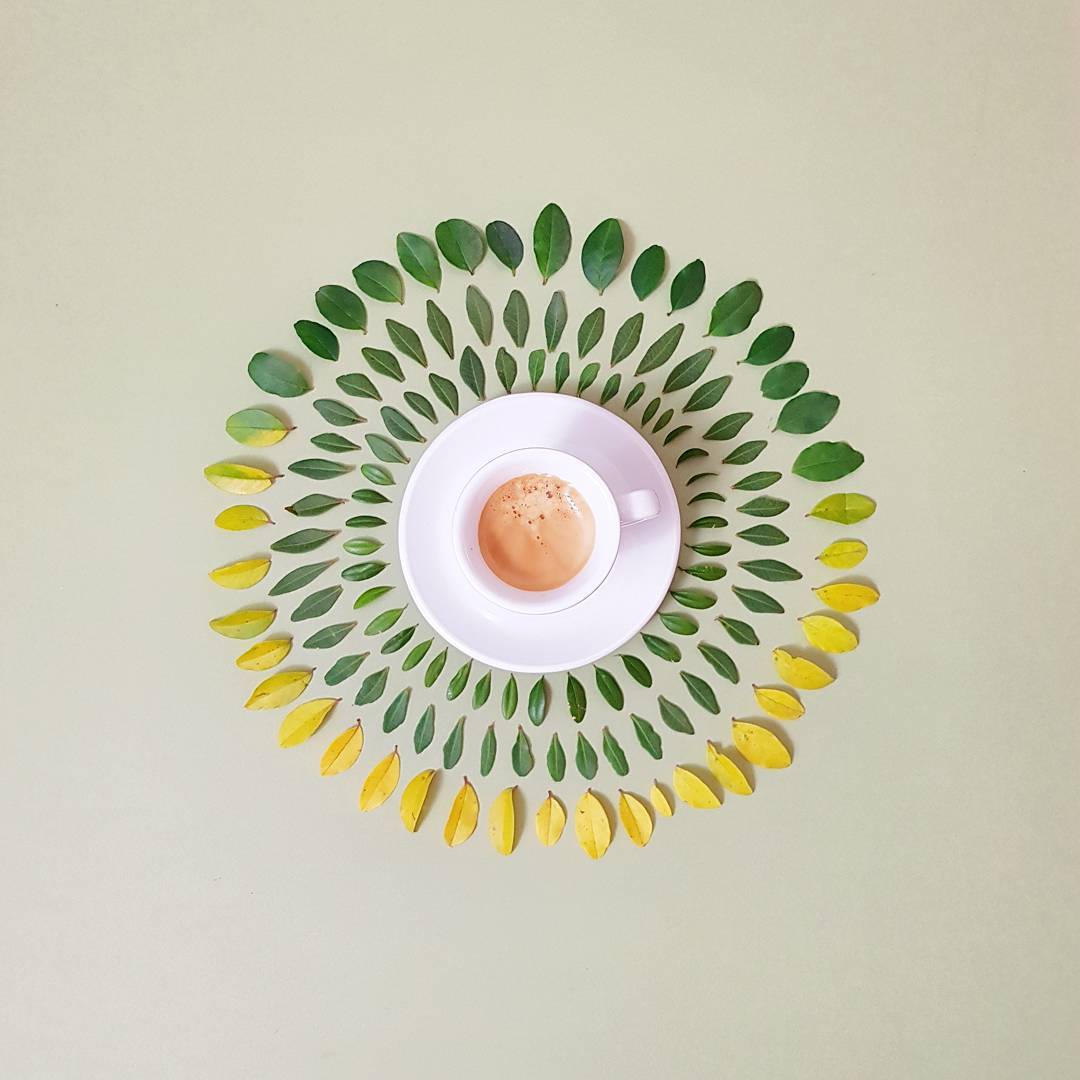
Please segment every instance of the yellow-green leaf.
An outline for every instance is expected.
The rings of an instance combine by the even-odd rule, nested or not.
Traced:
[[[837,493],[828,496],[819,501],[808,514],[809,516],[848,525],[857,523],[870,517],[876,511],[876,502],[870,497],[856,493]]]
[[[491,806],[489,814],[489,836],[496,851],[503,855],[511,855],[515,844],[515,818],[514,795],[516,788],[511,786],[502,790]]]
[[[857,611],[877,603],[879,599],[879,592],[871,586],[854,583],[840,582],[821,587],[813,590],[816,596],[828,607],[838,612],[849,613]]]
[[[864,542],[857,540],[841,540],[828,545],[816,558],[825,565],[837,569],[850,569],[861,563],[868,553],[868,547]]]
[[[280,441],[291,430],[280,418],[266,410],[254,408],[239,411],[228,417],[225,424],[226,432],[237,442],[247,446],[258,447],[268,447]]]
[[[794,655],[778,647],[772,651],[774,666],[781,680],[798,689],[805,690],[814,690],[824,688],[834,681],[833,676],[813,662]]]
[[[744,758],[753,764],[764,768],[779,769],[788,767],[792,760],[790,753],[778,737],[766,728],[747,722],[732,720],[733,741]]]
[[[400,817],[405,828],[410,832],[416,832],[424,809],[431,784],[436,772],[432,767],[419,772],[406,786],[403,792],[400,805]]]
[[[268,571],[270,566],[270,561],[267,557],[240,561],[216,569],[210,572],[209,577],[217,584],[223,587],[233,589],[246,589],[261,581]]]
[[[660,816],[668,818],[672,817],[674,813],[674,806],[665,791],[655,782],[650,789],[650,801],[657,812]]]
[[[626,833],[632,842],[639,847],[645,847],[651,838],[653,830],[653,822],[647,806],[636,796],[621,790],[618,807],[620,820]]]
[[[288,748],[301,744],[313,735],[321,726],[327,716],[340,699],[336,698],[321,698],[311,700],[296,707],[287,714],[280,725],[278,736],[279,746]]]
[[[274,524],[268,514],[260,508],[252,505],[236,505],[220,512],[214,520],[214,524],[219,528],[230,531],[243,531],[253,529],[268,524]]]
[[[444,839],[449,847],[457,846],[469,839],[475,830],[479,813],[479,802],[475,791],[466,777],[454,800],[444,830]]]
[[[755,685],[753,691],[758,704],[766,714],[776,719],[788,721],[799,719],[806,711],[800,701],[787,690],[767,687],[759,687]]]
[[[590,789],[580,798],[575,811],[575,832],[580,846],[591,859],[597,860],[605,854],[611,842],[611,826],[606,810],[595,794]]]
[[[223,636],[235,639],[249,639],[262,633],[272,624],[276,616],[276,610],[259,608],[242,610],[210,620],[210,628]]]
[[[291,703],[305,690],[313,674],[313,670],[295,670],[272,675],[259,684],[245,704],[246,709],[275,709]]]
[[[697,809],[710,809],[720,807],[722,798],[696,774],[687,768],[676,766],[673,772],[673,786],[680,799],[688,805]]]
[[[373,768],[365,780],[358,799],[359,809],[364,812],[372,810],[383,804],[396,788],[400,775],[400,758],[396,748]]]
[[[364,733],[359,719],[356,723],[347,728],[334,738],[323,754],[320,763],[320,774],[324,776],[337,775],[351,768],[358,759],[364,745]]]
[[[566,813],[560,801],[550,791],[538,810],[535,817],[535,827],[537,836],[541,844],[546,847],[552,846],[561,838],[566,822]]]
[[[829,653],[844,653],[854,650],[859,643],[856,635],[849,629],[831,616],[819,615],[809,615],[799,620],[809,645]]]
[[[204,475],[209,482],[221,490],[237,495],[248,495],[260,493],[270,487],[276,476],[258,468],[229,462],[222,462],[204,468]]]
[[[245,670],[262,671],[275,667],[279,663],[291,652],[292,638],[280,638],[278,639],[268,639],[255,644],[242,654],[235,662],[237,667]]]
[[[752,794],[752,788],[746,776],[738,766],[729,756],[709,742],[707,746],[707,764],[710,771],[723,788],[735,794],[744,796]]]

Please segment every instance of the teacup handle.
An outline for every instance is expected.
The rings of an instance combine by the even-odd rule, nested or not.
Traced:
[[[660,511],[659,501],[654,491],[650,489],[640,489],[615,497],[621,526],[628,526],[652,519],[658,515]]]

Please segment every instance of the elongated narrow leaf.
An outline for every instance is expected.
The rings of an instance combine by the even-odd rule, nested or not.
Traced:
[[[567,674],[566,694],[569,713],[574,722],[579,723],[583,720],[586,710],[586,697],[584,688],[579,680],[571,674]]]
[[[434,408],[430,402],[422,395],[414,391],[405,391],[403,395],[406,404],[417,413],[432,423],[437,423],[437,416]]]
[[[312,437],[311,441],[313,445],[322,450],[334,453],[346,453],[358,451],[362,448],[350,439],[337,433],[330,432],[320,434]]]
[[[769,559],[743,561],[738,564],[741,568],[762,580],[775,582],[799,580],[803,575],[796,569],[780,561]]]
[[[429,688],[437,681],[445,666],[448,654],[448,650],[444,648],[440,653],[435,656],[426,669],[424,679],[424,685]]]
[[[470,346],[466,346],[462,353],[459,365],[459,373],[462,379],[477,398],[481,400],[485,399],[486,375],[480,357]]]
[[[692,412],[712,409],[719,402],[726,392],[732,381],[732,376],[726,375],[706,382],[696,389],[683,408],[683,412]]]
[[[368,580],[380,574],[386,567],[386,563],[379,561],[369,561],[344,568],[341,574],[342,579],[351,582],[358,582]]]
[[[643,411],[641,421],[642,427],[646,426],[651,420],[659,408],[662,399],[658,396],[653,399],[648,403]]]
[[[497,737],[494,724],[490,724],[481,743],[480,766],[481,776],[486,777],[492,771],[497,755]]]
[[[697,647],[703,657],[717,673],[734,684],[738,684],[740,676],[736,665],[727,652],[709,643],[700,642]]]
[[[601,405],[605,404],[617,394],[621,385],[621,374],[617,373],[613,373],[605,382],[601,392],[600,403]]]
[[[593,362],[586,365],[580,373],[577,385],[576,394],[580,397],[593,383],[598,375],[600,368],[600,363]]]
[[[553,781],[560,782],[564,779],[566,767],[566,756],[557,732],[553,732],[546,758],[549,775]]]
[[[762,302],[762,290],[756,281],[745,281],[734,286],[722,295],[715,303],[711,313],[708,334],[712,336],[732,336],[745,330],[756,315]]]
[[[697,564],[680,568],[684,574],[688,574],[704,581],[715,581],[723,578],[727,572],[726,568],[721,564]]]
[[[597,667],[594,669],[597,688],[608,704],[617,711],[621,711],[624,706],[624,696],[622,690],[614,676],[605,669]]]
[[[732,590],[736,596],[749,611],[756,613],[765,613],[780,614],[784,613],[784,608],[780,603],[768,594],[760,590],[741,587],[732,585]]]
[[[317,480],[330,479],[343,474],[351,469],[349,465],[325,459],[303,459],[303,460],[291,463],[288,467],[289,471],[308,478]]]
[[[372,636],[383,633],[395,625],[400,619],[406,608],[402,607],[385,610],[370,620],[364,631],[365,635]]]
[[[620,327],[616,333],[611,351],[611,361],[612,367],[630,356],[637,347],[639,343],[644,324],[644,314],[639,312],[629,317]]]
[[[712,541],[698,544],[686,545],[692,550],[701,555],[708,557],[718,557],[728,553],[731,548],[730,543],[719,541]]]
[[[570,224],[561,208],[554,203],[549,203],[541,212],[535,224],[533,234],[533,248],[536,262],[544,283],[566,263],[571,247],[571,235]]]
[[[364,332],[367,328],[367,312],[363,300],[349,289],[338,285],[327,285],[320,288],[315,295],[315,303],[321,315],[330,323],[341,328]]]
[[[548,704],[547,686],[544,677],[539,677],[533,685],[528,696],[527,713],[532,725],[537,726],[543,723],[547,712]]]
[[[642,639],[648,649],[655,655],[669,662],[678,662],[681,658],[681,652],[678,646],[671,642],[657,636],[642,632]]]
[[[467,660],[458,670],[451,679],[448,685],[447,692],[447,700],[455,700],[465,689],[471,676],[472,664],[472,660]]]
[[[528,369],[530,383],[532,390],[536,390],[539,383],[543,377],[546,364],[546,353],[543,349],[532,350],[529,356]]]
[[[670,595],[680,604],[694,610],[704,610],[710,608],[716,603],[716,598],[713,593],[700,589],[680,589],[672,591]]]
[[[411,420],[394,407],[384,405],[379,411],[387,431],[393,436],[406,441],[423,443],[427,440],[419,431]]]
[[[596,752],[592,745],[582,732],[577,732],[575,763],[579,772],[585,779],[590,780],[595,778],[598,767],[598,760]]]
[[[511,673],[504,687],[501,699],[501,708],[504,719],[510,720],[516,711],[518,703],[518,689],[515,677]]]
[[[485,233],[488,245],[492,252],[500,262],[515,274],[522,261],[524,249],[522,241],[516,230],[510,225],[503,221],[493,221],[486,226]]]
[[[373,299],[384,302],[404,303],[404,285],[400,274],[392,265],[380,260],[370,260],[361,263],[353,268],[353,277],[360,290]]]
[[[685,636],[690,636],[697,632],[698,624],[693,618],[676,612],[660,612],[659,617],[662,623],[670,632]]]
[[[427,238],[414,233],[401,232],[396,237],[396,248],[398,259],[404,270],[417,281],[437,291],[441,285],[442,273],[438,255],[434,246]]]
[[[494,323],[493,311],[490,304],[482,292],[474,285],[470,284],[466,291],[466,311],[469,321],[482,344],[486,346],[490,345],[492,338]]]
[[[635,375],[641,375],[660,367],[669,360],[677,348],[685,329],[685,324],[679,323],[667,330],[649,346],[635,371]]]
[[[705,263],[699,259],[690,263],[678,272],[672,282],[670,290],[670,308],[669,315],[676,311],[689,306],[699,299],[704,289],[706,277]]]
[[[782,473],[774,471],[764,471],[750,474],[732,485],[734,490],[758,491],[770,487],[782,478]]]
[[[738,446],[724,457],[723,463],[731,465],[741,465],[753,462],[767,446],[767,442],[763,440],[751,440]]]
[[[587,237],[582,247],[581,260],[582,268],[585,278],[602,294],[618,273],[624,255],[624,238],[621,224],[614,218],[609,218],[597,225]]]
[[[680,677],[694,701],[708,712],[716,716],[720,712],[719,705],[712,689],[704,680],[690,672],[680,671]]]
[[[340,348],[338,338],[330,328],[312,320],[299,320],[294,325],[294,329],[301,342],[315,355],[325,360],[334,361],[339,360]]]
[[[721,528],[726,527],[728,523],[725,518],[715,515],[705,515],[692,520],[688,527],[692,529],[699,528]]]
[[[392,590],[393,586],[375,586],[364,591],[356,600],[353,606],[355,610],[367,606],[388,593]]]
[[[387,350],[371,347],[364,347],[360,350],[366,361],[376,373],[392,379],[398,382],[403,382],[405,377],[400,364],[395,355]]]
[[[752,626],[745,622],[731,617],[719,616],[717,620],[724,628],[735,642],[745,645],[755,645],[760,644],[759,638]]]
[[[534,766],[534,759],[530,739],[519,725],[517,736],[511,750],[511,762],[514,772],[520,777],[527,776],[532,770]]]
[[[391,500],[382,493],[373,489],[359,489],[351,493],[352,499],[365,504],[378,504],[387,503]]]
[[[771,496],[758,496],[744,503],[738,507],[739,511],[748,515],[758,517],[772,517],[777,516],[788,509],[790,505],[787,500]]]
[[[304,598],[291,615],[291,621],[302,621],[320,616],[330,611],[340,597],[343,590],[341,586],[331,586],[310,594]]]
[[[365,653],[349,655],[338,658],[327,672],[323,681],[330,686],[339,684],[345,681],[355,673],[369,654]]]
[[[288,553],[304,553],[314,550],[322,545],[337,534],[337,530],[307,528],[290,534],[278,540],[271,544],[271,550]]]
[[[697,381],[706,370],[715,352],[715,348],[708,347],[693,354],[676,365],[668,375],[663,388],[666,394],[688,387]],[[723,387],[715,397],[713,404],[722,396],[723,390],[731,381],[731,377],[727,376],[705,384],[702,390],[717,383],[724,383]],[[683,411],[691,411],[688,404]]]
[[[626,776],[629,771],[629,766],[624,752],[620,744],[607,727],[604,727],[602,733],[602,747],[604,754],[615,773],[620,776]]]
[[[429,299],[426,304],[426,320],[429,331],[434,339],[451,360],[455,354],[454,347],[453,331],[449,319],[433,300]]]
[[[483,233],[473,224],[462,219],[453,218],[440,222],[435,228],[435,238],[439,249],[446,261],[456,268],[472,274],[483,260],[486,249]]]
[[[390,733],[402,725],[406,721],[410,692],[410,688],[405,688],[396,695],[385,710],[383,720],[383,733]]]
[[[554,291],[545,310],[544,321],[546,348],[550,352],[554,352],[558,346],[567,323],[568,313],[564,292],[560,291]]]
[[[665,446],[674,441],[682,435],[691,430],[691,425],[679,425],[668,433],[664,440],[664,444]]]
[[[707,440],[720,441],[726,441],[735,438],[746,424],[753,417],[751,412],[736,412],[723,417],[716,421],[705,433],[703,438]]]
[[[555,369],[555,389],[558,393],[569,377],[570,371],[570,358],[568,352],[561,352],[557,359]]]
[[[624,411],[630,409],[643,396],[645,389],[645,383],[642,381],[635,384],[630,391],[625,399],[623,407]]]
[[[783,324],[768,328],[757,335],[750,347],[747,355],[743,362],[757,366],[766,366],[785,356],[792,346],[794,339],[794,331],[791,326]]]
[[[456,385],[449,379],[431,371],[428,377],[433,392],[438,399],[456,416],[459,410],[459,397]]]
[[[415,634],[417,627],[415,624],[399,631],[384,641],[380,648],[380,653],[384,655],[389,655],[397,652],[406,646]]]
[[[335,381],[342,391],[353,396],[381,400],[380,393],[370,377],[362,373],[352,373],[337,377]]]
[[[657,288],[663,278],[666,268],[666,255],[661,245],[652,245],[644,250],[637,258],[631,272],[631,282],[633,290],[639,300],[643,300]]]
[[[651,723],[647,720],[631,712],[630,716],[638,742],[648,754],[656,760],[662,760],[662,738]]]
[[[318,399],[312,403],[314,408],[325,421],[336,426],[350,426],[363,422],[364,418],[359,415],[349,404],[329,399]]]
[[[516,359],[505,349],[500,347],[496,355],[495,368],[497,377],[507,393],[511,393],[517,377],[518,369]]]
[[[414,730],[413,739],[414,750],[418,755],[428,748],[433,740],[435,732],[435,711],[434,706],[429,704],[420,717]]]
[[[369,433],[365,435],[365,439],[374,456],[381,461],[394,464],[405,464],[409,462],[409,458],[405,455],[399,446],[391,440],[376,433]]]
[[[675,703],[670,701],[661,695],[658,699],[660,717],[666,726],[677,733],[693,735],[695,731],[693,725],[684,709]]]
[[[411,327],[392,319],[386,319],[386,325],[387,333],[393,345],[402,353],[426,368],[428,361],[420,337]]]
[[[578,358],[584,358],[595,346],[603,335],[605,320],[605,310],[601,307],[597,307],[584,318],[578,330],[577,336]]]
[[[284,595],[304,587],[312,582],[333,564],[334,560],[328,560],[299,567],[284,575],[269,591],[270,596]]]
[[[461,717],[454,726],[443,745],[443,766],[448,770],[454,768],[460,760],[464,746],[465,717]]]
[[[254,355],[248,365],[248,373],[253,382],[266,393],[282,397],[293,397],[300,396],[310,391],[311,387],[303,373],[291,362],[266,352],[259,352]]]
[[[627,671],[634,680],[644,687],[651,687],[653,683],[652,675],[649,669],[641,659],[631,654],[619,654]]]

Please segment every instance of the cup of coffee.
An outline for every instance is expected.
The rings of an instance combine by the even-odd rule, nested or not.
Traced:
[[[561,611],[585,599],[602,583],[616,560],[622,528],[657,516],[660,504],[654,491],[642,489],[615,495],[593,468],[573,455],[558,450],[537,447],[511,451],[487,463],[471,477],[458,499],[453,522],[454,544],[460,566],[475,590],[506,609],[537,614]]]

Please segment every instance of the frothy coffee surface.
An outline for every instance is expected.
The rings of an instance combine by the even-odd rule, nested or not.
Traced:
[[[594,547],[595,523],[591,509],[576,490],[560,478],[551,475],[527,474],[506,481],[491,494],[481,512],[478,524],[478,540],[482,556],[493,573],[506,584],[527,591],[551,590],[563,586],[584,567]]]

